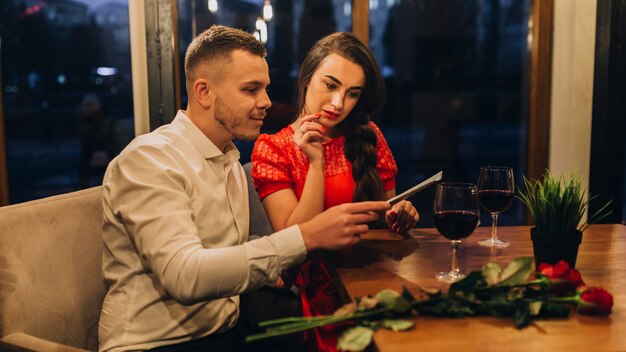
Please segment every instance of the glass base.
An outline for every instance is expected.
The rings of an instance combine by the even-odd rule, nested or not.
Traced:
[[[497,238],[487,238],[489,239],[485,239],[478,241],[479,245],[487,247],[504,248],[509,246],[510,244],[509,242],[501,240]]]
[[[435,275],[435,278],[440,281],[442,281],[448,283],[453,283],[458,281],[464,278],[465,274],[459,272],[453,271],[449,271],[451,272],[442,272],[438,274]]]

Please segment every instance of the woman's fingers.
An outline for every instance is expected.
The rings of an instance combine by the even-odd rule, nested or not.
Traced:
[[[407,212],[406,213],[407,215],[406,220],[402,226],[401,224],[400,233],[405,233],[409,231],[417,222],[419,218],[419,214],[415,208],[411,206]]]
[[[311,137],[320,137],[326,132],[326,128],[318,122],[320,114],[314,114],[308,115],[303,117],[298,120],[298,124],[296,126],[296,133],[300,133],[304,138],[305,136],[307,140]],[[308,132],[316,132],[318,133],[308,134]]]
[[[313,123],[307,123],[302,125],[298,131],[299,133],[303,135],[303,136],[308,134],[306,133],[313,132],[322,135],[326,130],[326,128],[319,124]]]
[[[388,211],[387,211],[385,215],[385,219],[387,223],[391,225],[391,224],[395,223],[397,214],[396,210],[392,209]]]
[[[307,148],[309,144],[317,143],[321,142],[323,135],[326,131],[326,128],[318,122],[320,114],[314,114],[312,115],[308,115],[300,118],[294,126],[294,142],[302,149]],[[305,150],[305,154],[309,155]]]
[[[419,214],[417,211],[409,201],[402,201],[394,206],[388,213],[386,217],[388,223],[392,231],[399,233],[404,233],[411,229],[415,225],[419,219]]]
[[[301,128],[303,127],[301,126],[305,124],[308,122],[316,122],[319,120],[320,114],[312,114],[310,115],[306,115],[302,117],[297,120],[295,125],[296,129],[296,131]]]
[[[294,132],[293,141],[299,148],[306,155],[310,162],[318,161],[323,159],[323,148],[321,143],[323,138],[323,135],[326,130],[318,121],[319,121],[320,114],[313,114],[311,115],[307,115],[300,118],[292,125]]]

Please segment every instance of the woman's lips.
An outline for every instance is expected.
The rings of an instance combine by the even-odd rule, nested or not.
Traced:
[[[339,114],[324,110],[323,110],[327,118],[331,119],[332,120],[337,118],[338,116],[339,118]]]

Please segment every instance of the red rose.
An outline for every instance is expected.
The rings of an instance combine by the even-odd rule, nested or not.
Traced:
[[[580,297],[577,308],[578,312],[584,314],[610,314],[613,304],[613,298],[611,294],[603,288],[593,287],[590,288],[582,287],[578,290]]]
[[[571,291],[575,290],[578,286],[583,286],[584,282],[579,272],[575,269],[571,269],[566,261],[562,260],[554,265],[543,263],[539,264],[539,272],[546,277],[550,279],[551,285],[551,289],[556,292]]]

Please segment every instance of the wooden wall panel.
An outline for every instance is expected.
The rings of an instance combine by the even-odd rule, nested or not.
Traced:
[[[531,65],[528,137],[527,162],[527,177],[534,178],[540,177],[548,167],[549,163],[550,121],[551,99],[552,55],[554,16],[554,0],[534,0],[532,4],[530,33],[532,37],[531,50]]]

